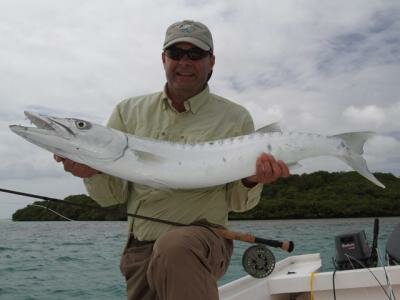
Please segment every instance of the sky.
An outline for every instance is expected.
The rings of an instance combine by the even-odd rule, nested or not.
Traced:
[[[284,130],[318,133],[328,135],[354,131],[373,131],[378,134],[364,145],[365,157],[371,171],[392,173],[400,176],[400,2],[396,0],[360,0],[344,1],[306,0],[290,1],[254,0],[250,1],[154,0],[133,1],[77,0],[62,1],[40,0],[0,0],[0,188],[11,189],[58,198],[86,192],[81,180],[64,172],[62,166],[54,161],[51,154],[25,141],[11,132],[7,126],[11,124],[29,124],[22,112],[28,110],[64,117],[77,117],[104,124],[116,104],[126,98],[162,90],[165,83],[165,76],[161,61],[161,52],[166,28],[173,22],[188,19],[201,21],[210,28],[214,39],[216,63],[210,85],[211,91],[242,105],[249,110],[257,128],[278,120]],[[296,173],[307,173],[319,170],[334,171],[349,171],[348,167],[336,159],[323,157],[304,161]],[[34,199],[0,193],[0,218],[10,218],[14,211],[31,203]]]

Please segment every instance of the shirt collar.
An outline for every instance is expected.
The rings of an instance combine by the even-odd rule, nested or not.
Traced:
[[[190,111],[194,114],[196,114],[203,105],[205,105],[209,98],[210,90],[209,92],[209,87],[207,84],[206,87],[198,94],[192,97],[185,101],[184,105],[186,109],[186,111]],[[163,101],[163,109],[165,110],[169,108],[170,109],[174,111],[176,111],[174,107],[172,105],[172,101],[168,97],[167,93],[166,92],[166,84],[163,91],[162,99]]]

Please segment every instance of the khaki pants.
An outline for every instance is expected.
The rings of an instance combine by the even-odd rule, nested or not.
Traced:
[[[128,297],[129,300],[198,300],[211,300],[218,299],[218,292],[217,281],[227,270],[234,245],[231,240],[224,239],[210,229],[200,226],[185,226],[171,230],[161,236],[155,243],[138,241],[130,237],[121,259],[121,272],[126,277]]]

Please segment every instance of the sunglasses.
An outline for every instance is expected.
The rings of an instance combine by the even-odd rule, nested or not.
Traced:
[[[179,61],[180,60],[186,55],[191,60],[198,60],[202,59],[211,54],[211,52],[209,51],[205,51],[199,48],[195,47],[188,49],[183,49],[175,47],[170,47],[165,50],[165,52],[166,56],[173,60]]]

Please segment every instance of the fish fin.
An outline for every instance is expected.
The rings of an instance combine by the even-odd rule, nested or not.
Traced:
[[[301,168],[302,166],[300,163],[296,162],[292,163],[288,163],[287,166],[288,167],[290,171],[292,171],[296,169]]]
[[[281,132],[282,132],[282,130],[279,124],[279,122],[275,122],[260,128],[256,130],[256,132],[261,133]]]
[[[149,185],[160,190],[166,191],[171,190],[171,187],[167,184],[161,180],[153,178],[151,179],[151,183],[149,183]]]
[[[367,140],[375,135],[375,133],[373,132],[348,132],[350,133],[346,133],[330,136],[333,137],[339,138],[343,140],[344,140],[347,146],[354,152],[360,155],[364,153],[363,148],[364,145]]]
[[[331,136],[344,140],[346,144],[350,149],[351,151],[350,155],[344,156],[337,156],[344,162],[351,167],[361,175],[375,184],[380,187],[385,188],[385,187],[369,170],[365,159],[360,155],[364,153],[363,148],[366,141],[370,138],[375,135],[373,132],[353,132]]]
[[[385,185],[384,185],[369,171],[365,160],[362,156],[357,154],[353,154],[352,156],[339,156],[339,158],[356,171],[361,175],[372,182],[378,186],[385,189]]]
[[[132,151],[135,155],[137,157],[141,160],[148,162],[164,162],[166,159],[163,157],[156,154],[151,153],[146,151],[138,150],[132,150]]]

